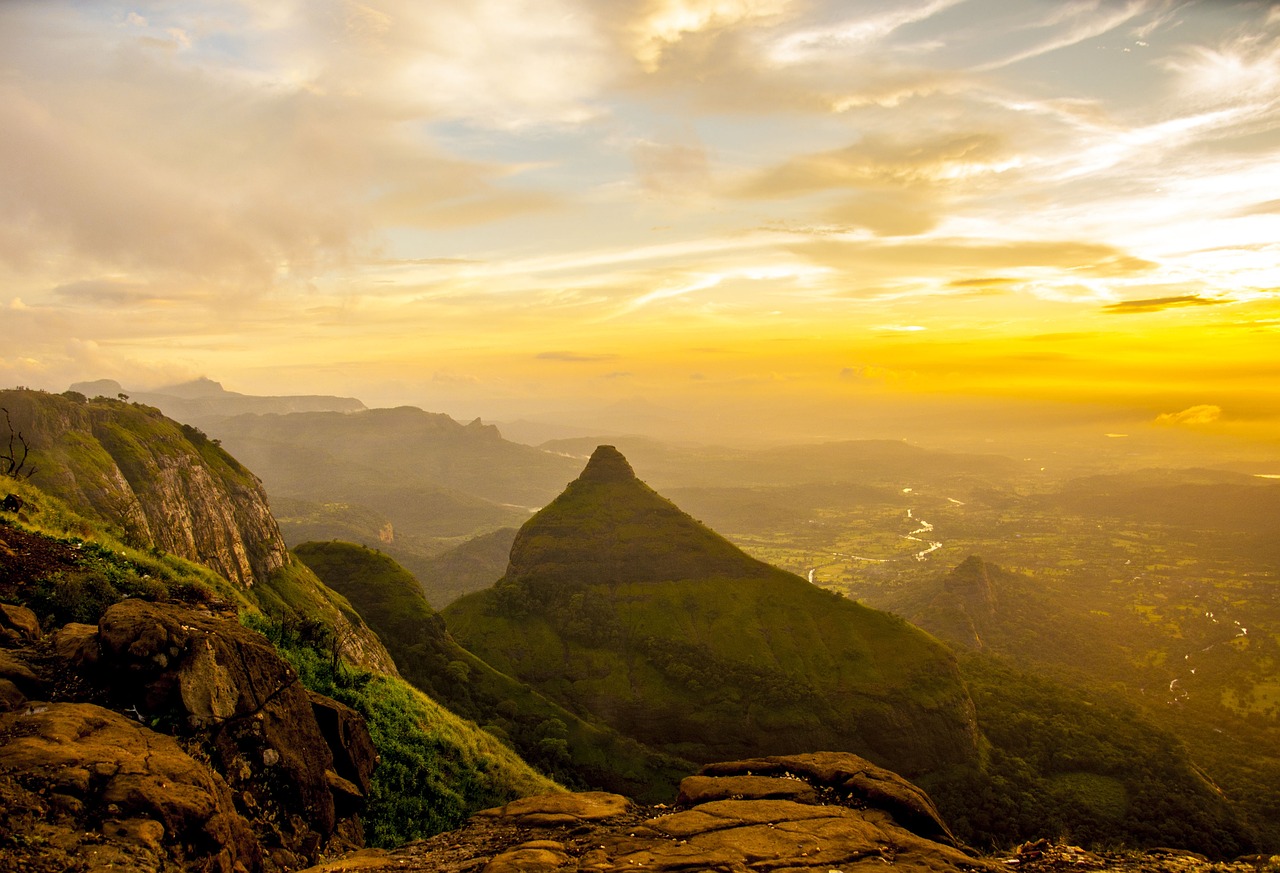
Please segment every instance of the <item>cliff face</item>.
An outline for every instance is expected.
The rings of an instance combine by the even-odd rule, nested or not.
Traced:
[[[29,464],[37,469],[30,482],[68,502],[75,509],[121,526],[127,539],[142,547],[154,547],[205,564],[232,581],[247,587],[287,564],[287,551],[259,480],[201,432],[168,419],[154,408],[112,400],[82,401],[64,396],[24,390],[0,391],[0,407],[8,410],[11,429],[24,437],[31,449]]]

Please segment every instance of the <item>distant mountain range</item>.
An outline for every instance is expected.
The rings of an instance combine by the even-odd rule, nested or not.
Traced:
[[[126,390],[119,382],[108,379],[74,383],[69,389],[91,398],[99,396],[114,398],[126,393],[130,400],[157,407],[169,417],[194,425],[203,425],[203,420],[243,414],[285,414],[297,412],[353,412],[367,408],[356,398],[317,395],[257,396],[228,391],[218,382],[203,378],[147,391]]]

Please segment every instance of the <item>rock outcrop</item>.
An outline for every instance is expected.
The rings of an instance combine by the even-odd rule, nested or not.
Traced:
[[[11,426],[31,444],[31,463],[38,469],[31,482],[69,503],[73,508],[121,527],[126,536],[140,547],[152,546],[206,565],[234,582],[248,587],[286,564],[287,550],[258,479],[199,430],[168,419],[155,408],[105,399],[90,402],[28,390],[0,390],[0,405],[10,412]]]
[[[0,842],[0,860],[8,870],[99,869],[159,870],[176,868],[224,873],[262,869],[262,850],[247,821],[237,813],[228,784],[208,767],[195,761],[176,741],[109,710],[92,704],[50,703],[0,715],[0,827],[10,838]]]
[[[880,803],[875,792],[849,791],[849,782],[862,774],[882,774],[879,768],[851,754],[828,754],[730,763],[707,769],[737,774],[757,767],[793,775],[772,777],[700,775],[687,780],[676,808],[640,808],[617,795],[598,793],[536,796],[475,815],[465,828],[388,852],[365,851],[311,869],[310,873],[349,871],[474,871],[498,873],[600,870],[701,871],[822,871],[896,870],[940,872],[994,870],[997,866],[919,832],[946,832],[945,824],[912,816],[902,821],[903,804]],[[921,790],[894,776],[903,794],[922,799],[923,807],[933,807]]]
[[[191,608],[128,599],[107,609],[98,625],[69,624],[44,634],[26,609],[6,604],[0,615],[0,869],[43,871],[78,869],[194,870],[226,873],[294,870],[327,854],[363,846],[360,817],[377,756],[361,716],[347,706],[303,689],[292,669],[261,636],[232,620]]]

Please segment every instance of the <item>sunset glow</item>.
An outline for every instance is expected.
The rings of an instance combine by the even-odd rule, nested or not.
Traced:
[[[243,392],[352,394],[372,405],[407,403],[463,417],[526,417],[637,398],[682,415],[705,412],[732,434],[748,408],[823,419],[821,436],[860,436],[847,404],[955,401],[1052,403],[1114,411],[1098,435],[1139,426],[1199,429],[1277,444],[1280,422],[1280,9],[1261,2],[918,0],[690,0],[252,3],[190,0],[180,3],[5,2],[0,16],[0,383],[63,390],[74,380],[108,377],[148,388],[205,374]]]

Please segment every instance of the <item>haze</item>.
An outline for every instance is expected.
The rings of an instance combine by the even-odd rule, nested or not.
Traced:
[[[62,391],[75,380],[109,377],[143,389],[206,374],[241,392],[349,394],[371,405],[411,404],[465,418],[540,420],[713,439],[961,436],[978,443],[1016,428],[1088,435],[1087,450],[1139,436],[1273,458],[1280,441],[1280,260],[1280,11],[1267,2],[1090,2],[695,0],[254,3],[41,3],[0,4],[0,382]]]

